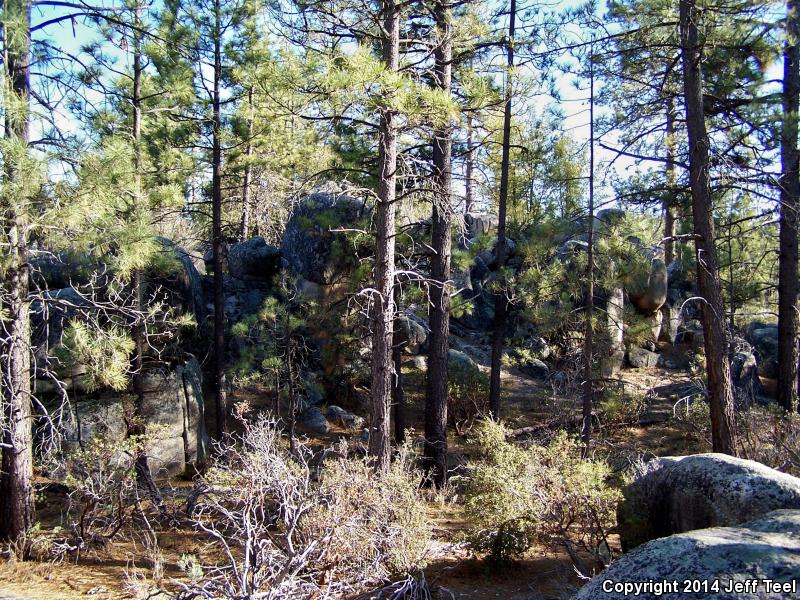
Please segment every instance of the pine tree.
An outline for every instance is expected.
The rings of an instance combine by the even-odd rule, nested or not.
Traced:
[[[452,164],[452,127],[447,121],[442,126],[435,128],[433,134],[433,181],[434,193],[431,223],[432,251],[429,320],[430,329],[425,414],[425,455],[433,482],[437,485],[443,485],[447,475],[447,433],[448,372],[450,280],[451,245],[453,208],[451,182]],[[452,13],[448,4],[441,0],[434,7],[436,39],[434,76],[436,88],[449,97],[452,78]]]
[[[800,332],[800,318],[798,314],[798,297],[800,290],[798,283],[798,222],[800,215],[800,156],[798,152],[798,112],[800,105],[800,18],[797,0],[789,0],[787,4],[786,27],[786,40],[784,48],[783,113],[781,137],[781,155],[782,171],[780,197],[780,255],[778,293],[779,297],[778,386],[778,401],[788,411],[800,410],[798,402],[798,336]]]
[[[30,190],[26,189],[24,164],[28,153],[28,107],[30,88],[30,33],[31,3],[26,0],[12,0],[4,3],[3,21],[4,61],[3,85],[5,126],[5,139],[3,143],[4,173],[3,228],[4,244],[8,249],[8,256],[3,260],[2,341],[0,348],[0,384],[2,388],[2,472],[0,476],[0,540],[15,542],[25,535],[33,524],[34,500],[32,483],[33,469],[32,404],[30,372],[30,316],[28,248],[30,229]]]
[[[504,104],[501,173],[499,192],[499,208],[496,253],[498,268],[503,269],[506,261],[506,222],[510,160],[512,96],[512,72],[514,65],[514,45],[516,10],[516,0],[510,0],[508,36],[506,40],[507,65]],[[501,384],[500,379],[502,354],[505,335],[508,304],[503,282],[500,276],[498,283],[499,288],[496,294],[494,324],[492,342],[489,407],[494,419],[500,418],[500,404]]]
[[[713,451],[736,455],[736,436],[733,409],[733,400],[727,338],[724,326],[724,312],[715,239],[712,198],[709,177],[709,141],[706,129],[703,105],[703,87],[701,49],[699,33],[701,14],[693,0],[680,0],[680,29],[686,115],[689,150],[690,175],[697,267],[698,292],[703,299],[703,323],[712,429]]]

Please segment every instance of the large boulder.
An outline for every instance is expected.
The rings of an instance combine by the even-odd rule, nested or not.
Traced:
[[[192,315],[198,325],[202,325],[207,315],[205,299],[202,282],[202,277],[197,267],[198,264],[202,265],[202,261],[195,255],[166,238],[159,238],[166,252],[173,256],[177,262],[169,268],[161,272],[149,274],[150,287],[158,288],[168,305],[176,309],[181,313]]]
[[[290,270],[303,279],[321,285],[329,285],[343,281],[358,265],[356,253],[347,240],[346,235],[335,229],[357,227],[360,220],[370,213],[366,205],[362,200],[343,194],[317,192],[303,199],[295,209],[287,224],[281,244],[281,254],[287,262]]]
[[[748,407],[758,400],[763,395],[764,391],[758,376],[758,364],[755,356],[751,351],[743,350],[734,353],[731,357],[730,361],[731,377],[735,404],[737,408],[744,408]]]
[[[142,378],[143,402],[142,417],[147,427],[147,449],[150,468],[156,476],[190,473],[205,464],[210,443],[205,426],[201,371],[198,361],[193,357],[176,367],[150,370]],[[123,441],[127,431],[126,419],[132,408],[133,399],[130,395],[112,394],[106,391],[95,397],[71,402],[61,422],[62,433],[65,450],[84,447],[95,435],[112,442]]]
[[[760,463],[720,454],[713,453],[676,457],[665,457],[653,459],[643,467],[626,489],[618,510],[618,526],[623,549],[627,550],[653,539],[683,532],[715,526],[731,526],[756,518],[773,510],[785,508],[800,509],[800,479],[775,470]]]
[[[405,311],[396,318],[395,325],[398,328],[396,333],[398,334],[397,343],[403,344],[403,350],[405,354],[416,355],[423,353],[428,339],[428,330],[426,324],[418,317],[410,311]]]
[[[760,375],[764,377],[773,379],[777,377],[778,359],[778,327],[774,325],[763,325],[759,323],[754,323],[746,330],[746,339],[753,347],[756,352],[758,361]]]
[[[266,243],[262,236],[257,236],[250,239],[230,246],[228,252],[228,268],[231,276],[240,279],[248,280],[252,279],[259,280],[270,280],[281,268],[281,254],[279,249]]]
[[[654,352],[641,348],[634,347],[629,349],[628,354],[628,360],[632,368],[652,368],[657,366],[659,361],[660,355]]]
[[[58,289],[84,285],[90,282],[93,276],[98,273],[107,273],[107,268],[103,265],[94,264],[87,255],[73,252],[53,252],[44,250],[38,251],[34,250],[29,260],[30,268],[30,278],[33,287],[44,289]]]
[[[498,221],[496,216],[487,214],[469,213],[464,216],[465,224],[470,238],[474,238],[480,235],[488,235],[492,233],[496,230]]]
[[[726,600],[797,598],[800,593],[800,583],[797,579],[800,572],[800,510],[778,510],[737,526],[696,530],[652,541],[623,556],[582,588],[572,600],[628,600],[634,597],[640,600],[667,600],[712,598]],[[659,586],[633,588],[634,582],[645,583],[650,582]]]
[[[655,313],[663,306],[667,299],[668,285],[668,276],[666,267],[663,260],[658,258],[654,258],[651,263],[651,267],[647,275],[646,280],[644,277],[629,287],[628,292],[629,297],[632,303],[640,313],[647,315]]]

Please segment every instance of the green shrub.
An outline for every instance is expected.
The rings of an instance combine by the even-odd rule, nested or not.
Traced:
[[[640,393],[626,393],[622,390],[609,387],[604,390],[598,404],[598,408],[602,421],[606,424],[615,424],[634,423],[639,419],[646,407],[646,403],[645,396]]]
[[[448,405],[448,417],[451,424],[460,435],[470,429],[477,418],[488,414],[489,376],[473,363],[450,359],[448,367],[449,374],[448,381],[449,400]]]
[[[608,562],[609,551],[605,533],[615,522],[615,512],[620,493],[606,482],[611,472],[603,461],[581,459],[579,442],[562,431],[546,446],[534,445],[523,449],[507,441],[504,425],[488,420],[481,420],[475,427],[472,442],[475,458],[468,466],[468,475],[463,478],[466,516],[471,525],[467,540],[473,551],[499,561],[506,561],[525,552],[536,541],[548,547],[566,549],[578,568],[584,569],[581,553],[588,553],[600,563]]]

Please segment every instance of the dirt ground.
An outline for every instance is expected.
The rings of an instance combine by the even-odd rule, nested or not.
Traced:
[[[582,584],[568,558],[534,548],[511,566],[499,568],[471,556],[458,544],[459,534],[466,529],[456,504],[439,499],[431,502],[429,507],[434,536],[426,575],[429,581],[449,589],[458,599],[487,600],[498,598],[521,600],[569,597]],[[101,599],[144,598],[142,579],[152,575],[152,563],[146,559],[146,549],[130,540],[112,545],[95,556],[83,556],[76,562],[68,559],[61,562],[0,562],[0,599],[69,600],[88,597]],[[692,381],[687,373],[650,369],[641,371],[629,370],[621,373],[626,385],[642,390],[648,399],[647,407],[638,423],[611,428],[599,422],[596,427],[597,451],[607,457],[615,468],[622,469],[638,456],[680,454],[697,450],[688,436],[676,426],[672,417],[679,399],[692,389]],[[551,431],[579,414],[579,399],[556,395],[549,384],[533,380],[512,369],[503,373],[504,418],[511,429],[533,428],[546,438]],[[159,546],[163,555],[162,578],[167,579],[181,576],[177,562],[183,553],[203,555],[203,540],[193,531],[177,527],[159,535]],[[59,526],[66,499],[57,486],[52,486],[38,497],[37,516],[44,531]],[[422,394],[414,373],[409,371],[408,382],[409,422],[419,430],[422,422]],[[453,433],[451,438],[452,468],[466,460],[465,440]],[[166,494],[177,508],[181,505],[191,483],[178,481]],[[488,365],[488,359],[478,348],[461,341],[460,348],[473,356],[479,364]],[[357,434],[336,429],[317,442],[322,444]],[[260,399],[251,395],[247,399],[256,406]]]

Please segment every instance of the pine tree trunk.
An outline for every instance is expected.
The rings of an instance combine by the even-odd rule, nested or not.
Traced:
[[[434,192],[432,214],[432,248],[430,297],[429,320],[430,328],[425,413],[425,446],[424,451],[426,467],[435,485],[444,485],[447,474],[447,432],[449,320],[452,202],[451,180],[452,164],[452,128],[449,124],[434,131],[433,148],[433,182]],[[452,77],[452,31],[450,10],[439,0],[434,9],[438,42],[435,52],[435,85],[449,96]]]
[[[471,113],[466,118],[467,137],[467,141],[465,175],[465,202],[464,211],[466,215],[471,212],[474,204],[474,165],[475,161],[474,134]]]
[[[590,69],[589,128],[590,132],[589,141],[589,154],[590,162],[589,166],[587,262],[586,272],[587,282],[584,343],[584,371],[581,439],[584,446],[584,455],[587,455],[592,432],[592,418],[594,387],[593,370],[594,345],[593,340],[594,284],[594,173],[594,67],[593,44],[590,59]]]
[[[798,294],[800,290],[798,283],[798,220],[800,209],[800,173],[798,167],[800,156],[798,152],[798,110],[800,103],[800,23],[798,19],[798,0],[787,0],[786,41],[784,51],[783,120],[781,143],[781,157],[782,169],[780,203],[779,279],[778,292],[779,313],[778,362],[778,401],[788,411],[800,410],[798,403],[798,335],[800,331],[800,319],[798,315]]]
[[[712,199],[709,176],[709,143],[703,112],[701,59],[698,30],[701,13],[697,8],[694,0],[680,0],[680,28],[689,155],[692,204],[697,265],[698,291],[703,300],[703,324],[712,430],[713,451],[736,455],[736,439],[733,400],[726,333],[724,323],[724,309],[715,240]]]
[[[221,175],[222,163],[221,140],[221,79],[222,75],[221,36],[221,7],[220,0],[214,0],[214,58],[212,116],[212,243],[214,270],[213,276],[214,290],[214,344],[216,433],[218,439],[222,439],[227,429],[227,410],[225,364],[225,306],[224,283],[224,243],[222,228],[222,184]]]
[[[671,238],[675,235],[675,219],[674,215],[675,205],[675,196],[674,192],[675,180],[674,147],[674,126],[673,103],[671,97],[666,103],[666,157],[667,161],[666,168],[666,184],[668,188],[664,195],[663,207],[664,219],[664,259],[666,266],[674,261],[674,242]]]
[[[400,282],[396,281],[394,291],[394,299],[396,310],[394,325],[392,351],[392,359],[394,371],[394,376],[392,380],[392,403],[394,407],[394,420],[395,444],[399,446],[405,443],[406,419],[406,412],[404,391],[402,375],[402,356],[404,344],[398,338],[398,334],[400,330],[397,319],[400,314],[401,298],[401,293]]]
[[[250,112],[248,115],[248,125],[246,151],[246,163],[243,177],[242,192],[242,212],[240,228],[240,239],[243,241],[249,239],[250,233],[252,170],[253,141],[254,125],[254,119],[252,114],[253,106],[253,89],[251,85],[248,91],[248,107]]]
[[[514,62],[514,43],[516,8],[516,0],[511,0],[509,12],[509,30],[507,44],[507,76],[505,93],[501,165],[501,177],[499,193],[497,239],[496,250],[498,274],[504,268],[506,259],[506,219],[508,195],[512,99],[512,70]],[[497,282],[499,289],[495,301],[495,311],[492,343],[489,405],[491,414],[496,419],[500,418],[501,364],[507,317],[507,299],[504,288],[505,283],[502,276],[497,276]]]
[[[6,282],[8,293],[6,308],[9,319],[2,325],[7,332],[0,349],[2,358],[0,378],[5,423],[2,433],[2,472],[0,476],[0,540],[13,542],[25,535],[33,523],[34,497],[32,484],[33,460],[31,383],[29,275],[28,252],[29,208],[24,197],[11,198],[4,219],[6,228],[7,258]],[[6,114],[5,134],[8,139],[28,144],[28,113],[30,50],[30,2],[26,0],[13,0],[5,3],[5,19],[8,28],[4,32],[6,72],[10,88],[6,93],[12,94],[19,103],[19,112],[11,118]],[[12,159],[6,157],[5,175],[10,185],[19,184],[22,173]]]
[[[397,150],[396,116],[391,108],[383,108],[380,115],[379,134],[379,169],[378,198],[375,215],[376,237],[376,250],[374,271],[375,289],[373,295],[371,325],[372,329],[372,349],[371,378],[372,410],[369,447],[369,454],[374,460],[375,469],[381,470],[388,467],[390,459],[390,403],[391,393],[393,320],[395,310],[392,291],[394,283],[395,257],[395,217]],[[399,70],[399,37],[400,21],[399,8],[394,0],[384,0],[382,4],[382,50],[385,66],[391,73]]]

